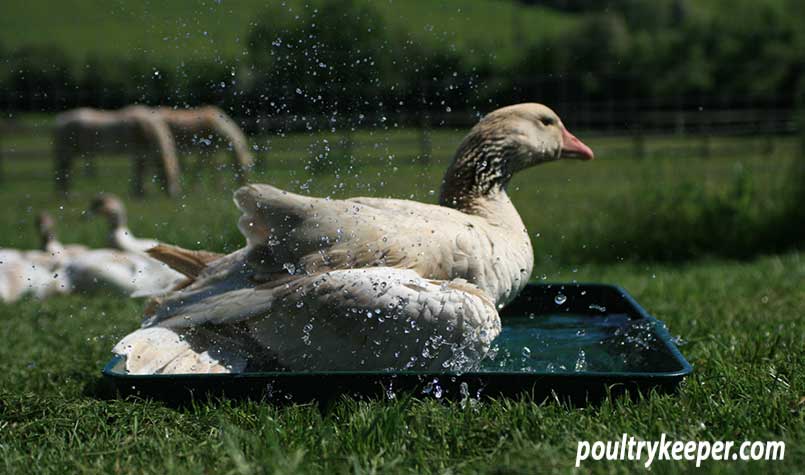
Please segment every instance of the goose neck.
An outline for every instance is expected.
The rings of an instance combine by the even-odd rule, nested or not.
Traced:
[[[108,218],[111,226],[113,229],[117,229],[126,228],[127,224],[127,219],[125,213],[121,211],[116,211],[108,214]]]
[[[508,140],[502,135],[474,134],[467,137],[459,148],[443,179],[439,204],[472,214],[474,210],[487,201],[496,201],[501,194],[505,197],[505,190],[513,174],[508,165],[510,156],[519,152],[517,144]]]

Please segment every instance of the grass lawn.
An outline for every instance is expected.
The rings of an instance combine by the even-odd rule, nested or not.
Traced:
[[[735,174],[749,174],[759,192],[757,206],[773,206],[797,144],[781,139],[772,155],[761,155],[753,139],[729,140],[707,161],[694,156],[695,141],[666,140],[653,142],[647,160],[630,159],[628,140],[592,137],[588,140],[600,157],[591,163],[566,162],[537,167],[515,178],[510,191],[534,239],[537,256],[534,278],[552,281],[597,281],[622,285],[687,343],[680,349],[696,368],[677,396],[650,395],[643,400],[607,400],[597,407],[571,408],[552,401],[486,401],[470,406],[399,396],[394,400],[363,402],[345,399],[325,409],[312,405],[281,407],[266,403],[204,402],[177,411],[155,402],[103,400],[94,392],[113,343],[138,325],[142,302],[111,297],[66,296],[42,302],[26,301],[0,306],[0,473],[340,473],[517,473],[568,472],[574,464],[577,440],[618,439],[624,433],[655,441],[663,432],[673,439],[728,440],[783,440],[787,443],[784,462],[708,462],[704,468],[712,472],[805,472],[805,321],[805,258],[795,251],[741,261],[706,259],[675,265],[639,262],[593,265],[577,256],[579,249],[600,243],[599,228],[629,207],[638,206],[644,193],[695,184],[717,192],[728,190]],[[417,147],[403,136],[411,131],[359,133],[355,160],[318,176],[306,171],[308,136],[255,139],[268,161],[255,179],[304,193],[342,197],[357,195],[397,196],[434,202],[445,162],[460,138],[461,132],[441,132],[434,136],[434,163],[424,166],[411,163]],[[57,200],[52,193],[50,161],[42,159],[9,160],[5,165],[6,179],[0,186],[0,247],[34,247],[36,242],[31,224],[35,210],[48,208],[58,217],[62,241],[104,245],[103,223],[80,219],[89,198],[98,190],[128,192],[128,164],[100,157],[98,179],[78,177],[73,200]],[[241,246],[228,174],[202,173],[194,189],[175,202],[152,191],[148,200],[129,203],[133,232],[194,248],[230,251]],[[581,472],[620,473],[640,468],[632,463],[586,462]],[[46,146],[47,138],[3,138],[6,149]],[[652,469],[658,473],[686,471],[692,463],[657,462]],[[684,145],[690,156],[679,156]]]
[[[280,407],[267,403],[211,402],[177,411],[155,402],[100,400],[92,392],[113,342],[137,325],[140,304],[128,300],[69,296],[44,302],[26,301],[0,307],[0,469],[5,473],[267,473],[542,473],[556,469],[566,473],[574,464],[577,440],[618,440],[623,433],[654,441],[663,433],[675,439],[720,440],[783,440],[787,443],[784,462],[710,462],[703,465],[708,472],[795,473],[805,470],[805,376],[805,321],[805,260],[801,254],[793,253],[745,262],[710,261],[680,267],[631,265],[588,267],[578,273],[578,279],[620,283],[633,293],[639,301],[688,342],[681,349],[696,369],[677,396],[649,395],[645,400],[607,400],[598,407],[569,408],[552,401],[494,400],[463,408],[460,404],[404,398],[366,402],[345,399],[324,410],[314,405]],[[581,472],[624,473],[639,467],[633,463],[588,461]],[[692,469],[693,463],[655,462],[653,471],[663,473]]]
[[[537,262],[536,277],[562,278],[589,260],[588,255],[597,253],[614,260],[622,256],[607,253],[613,230],[629,231],[629,217],[644,212],[649,198],[657,198],[658,193],[692,188],[712,194],[730,194],[738,181],[751,188],[751,209],[756,216],[774,214],[792,181],[789,172],[799,149],[795,138],[775,137],[773,151],[766,150],[766,138],[715,138],[711,140],[711,158],[700,158],[701,143],[697,138],[655,137],[647,139],[646,159],[633,159],[634,145],[630,138],[588,135],[581,131],[577,134],[596,151],[597,159],[591,162],[565,161],[538,166],[515,176],[508,190],[532,236]],[[466,130],[437,129],[432,135],[432,163],[424,165],[414,163],[420,147],[417,131],[408,129],[364,130],[353,134],[353,159],[340,161],[337,134],[296,134],[250,138],[261,163],[251,180],[272,184],[297,193],[343,198],[353,196],[386,196],[436,202],[443,172]],[[102,246],[105,242],[102,222],[86,222],[80,218],[91,197],[99,191],[112,191],[126,196],[131,187],[131,164],[120,157],[98,157],[98,179],[86,178],[75,164],[75,196],[69,201],[56,199],[53,193],[49,135],[43,134],[3,136],[1,145],[6,158],[1,165],[7,178],[0,186],[0,197],[16,204],[0,213],[0,226],[9,232],[0,233],[0,247],[30,247],[36,240],[32,224],[34,211],[47,208],[58,216],[62,241]],[[238,214],[230,198],[234,186],[229,171],[200,166],[196,156],[186,161],[184,178],[187,194],[177,202],[167,199],[152,185],[147,201],[130,201],[130,226],[136,235],[151,236],[191,248],[202,248],[224,252],[241,247],[242,239],[235,226]],[[310,172],[311,149],[320,150],[327,139],[335,165],[321,173]],[[40,154],[26,158],[13,158],[13,152],[36,151]],[[45,126],[49,121],[42,116],[31,123]],[[227,163],[225,154],[217,154],[218,164]],[[704,203],[679,203],[696,207]]]
[[[146,57],[153,61],[154,67],[171,68],[189,60],[218,59],[238,63],[247,49],[247,39],[254,22],[271,5],[280,3],[254,0],[230,1],[173,0],[169,2],[137,2],[90,0],[68,0],[54,4],[45,0],[13,1],[3,6],[0,18],[0,44],[7,49],[29,46],[56,46],[63,49],[70,59],[83,62],[89,57]],[[492,0],[473,1],[449,0],[436,3],[429,0],[406,0],[375,2],[363,0],[373,4],[391,29],[407,31],[424,45],[448,42],[470,57],[480,51],[496,51],[502,61],[510,61],[516,57],[517,46],[523,41],[531,42],[566,28],[577,21],[572,15],[539,6],[526,7],[515,2]],[[309,2],[290,0],[281,3],[291,10],[298,12]],[[482,22],[484,29],[476,28]]]

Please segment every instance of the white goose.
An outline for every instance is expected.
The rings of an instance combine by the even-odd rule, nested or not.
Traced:
[[[143,254],[149,249],[156,246],[160,243],[155,240],[138,238],[134,236],[127,226],[127,213],[122,201],[115,195],[109,193],[99,194],[91,203],[88,211],[92,214],[96,214],[104,216],[107,220],[110,226],[110,232],[108,238],[108,242],[110,247],[124,251]]]
[[[553,110],[538,104],[522,104],[495,110],[480,121],[463,140],[444,178],[439,206],[401,200],[370,198],[331,200],[300,196],[266,185],[250,185],[235,192],[235,201],[243,213],[238,226],[247,239],[247,247],[219,259],[162,245],[151,253],[185,273],[192,282],[148,307],[143,327],[124,338],[112,351],[126,357],[126,370],[135,373],[234,372],[260,367],[262,362],[275,358],[284,367],[299,370],[371,370],[396,368],[465,370],[477,364],[501,329],[497,309],[514,298],[527,282],[533,267],[532,247],[527,232],[505,189],[513,173],[535,165],[564,158],[593,159],[592,151],[568,132]]]
[[[115,249],[92,249],[79,245],[63,245],[56,237],[54,221],[48,213],[43,212],[38,216],[37,225],[42,242],[41,246],[45,255],[50,258],[53,275],[60,276],[60,288],[62,292],[83,293],[113,292],[124,295],[143,296],[161,294],[183,279],[182,275],[163,264],[141,253],[123,251]]]
[[[0,249],[0,302],[13,302],[27,295],[31,295],[38,299],[43,299],[53,295],[66,292],[68,288],[65,276],[57,270],[57,262],[44,253],[36,251],[21,251],[6,249]]]
[[[60,293],[67,292],[69,286],[64,275],[57,269],[67,254],[75,250],[74,246],[68,246],[69,251],[56,240],[53,231],[53,221],[49,214],[41,213],[36,217],[35,224],[41,240],[40,250],[30,250],[0,249],[0,301],[13,302],[26,295],[31,295],[36,298],[41,299]]]
[[[144,255],[111,249],[93,249],[68,258],[59,269],[64,274],[68,285],[68,291],[72,293],[91,294],[109,292],[126,296],[139,297],[159,295],[163,294],[184,279],[183,275]]]
[[[72,244],[64,245],[57,239],[55,231],[55,222],[50,214],[46,212],[40,212],[37,217],[36,224],[37,229],[40,236],[40,250],[51,256],[55,263],[62,263],[67,259],[74,257],[89,250],[87,246]]]

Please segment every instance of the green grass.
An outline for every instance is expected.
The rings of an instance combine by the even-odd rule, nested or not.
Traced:
[[[591,162],[564,161],[536,167],[517,175],[510,186],[511,195],[532,236],[537,262],[537,276],[559,268],[568,270],[591,261],[613,261],[630,258],[628,241],[646,230],[634,226],[655,224],[640,218],[662,210],[680,214],[668,214],[681,242],[670,243],[685,248],[686,239],[706,240],[700,221],[717,212],[697,213],[713,196],[731,192],[735,182],[751,184],[751,201],[748,206],[749,226],[763,227],[762,217],[778,214],[792,181],[788,172],[799,149],[793,138],[775,138],[773,152],[765,151],[765,138],[712,138],[712,156],[706,160],[699,155],[701,144],[697,138],[654,137],[647,140],[647,157],[635,160],[632,140],[579,133],[596,151],[598,158]],[[435,203],[443,171],[465,131],[439,130],[432,132],[433,161],[427,166],[414,163],[419,150],[417,131],[405,129],[357,131],[352,152],[355,158],[324,174],[304,169],[311,163],[310,144],[329,140],[335,161],[339,154],[338,137],[331,134],[273,136],[252,138],[262,163],[252,180],[271,183],[294,192],[339,198],[361,195],[400,197]],[[0,235],[0,246],[23,247],[34,241],[31,212],[44,207],[56,212],[62,224],[62,241],[103,245],[102,224],[82,222],[80,215],[92,195],[102,190],[126,194],[130,188],[130,171],[128,161],[112,157],[98,158],[99,179],[85,178],[77,171],[76,196],[69,203],[56,199],[52,192],[48,136],[39,134],[3,137],[5,151],[39,150],[41,157],[23,160],[8,159],[4,166],[9,177],[0,193],[17,204],[0,216],[0,224],[16,232]],[[217,173],[218,185],[212,172],[197,173],[197,159],[189,158],[185,175],[187,197],[174,203],[153,190],[147,202],[131,201],[133,232],[190,247],[203,247],[218,251],[234,250],[243,242],[236,228],[237,212],[231,201],[232,182],[226,171]],[[662,256],[663,248],[671,248],[660,228],[652,233],[651,248],[642,247],[638,257]],[[720,251],[712,247],[697,250],[696,256]],[[651,209],[658,202],[665,208]],[[681,213],[691,207],[696,213]]]
[[[597,407],[571,408],[552,401],[489,400],[464,408],[460,404],[406,398],[365,402],[344,399],[325,409],[314,405],[282,406],[264,402],[201,402],[190,408],[173,409],[154,402],[98,399],[93,392],[113,342],[138,324],[139,303],[124,299],[69,296],[44,302],[26,301],[0,307],[0,467],[3,473],[516,473],[568,472],[573,467],[577,440],[618,439],[623,432],[648,440],[657,440],[662,432],[675,439],[718,440],[783,440],[787,443],[784,462],[709,462],[703,467],[710,473],[796,473],[805,470],[805,406],[801,400],[805,392],[805,322],[800,318],[805,310],[805,261],[801,254],[794,253],[746,262],[710,261],[681,267],[632,265],[587,267],[572,277],[621,284],[687,342],[681,349],[696,369],[677,395],[650,395],[640,400],[606,400]],[[629,462],[586,462],[581,472],[625,473],[640,467]],[[671,473],[689,470],[693,463],[655,462],[653,472]]]
[[[177,65],[183,61],[222,58],[227,61],[239,61],[247,47],[246,41],[253,21],[266,9],[266,2],[252,0],[235,2],[223,1],[177,0],[159,3],[92,0],[76,0],[54,3],[43,0],[13,1],[4,4],[0,18],[0,44],[9,49],[25,46],[56,46],[64,49],[70,58],[82,62],[91,56],[106,57],[146,56],[160,67]],[[470,50],[497,52],[510,61],[521,39],[533,40],[565,28],[574,21],[571,16],[546,8],[521,6],[513,2],[494,0],[468,2],[452,0],[435,3],[428,0],[374,2],[389,27],[395,29],[403,28],[425,44],[448,42],[470,55]],[[286,2],[289,7],[299,9],[303,2],[293,0]],[[483,22],[484,29],[476,28]]]
[[[568,472],[574,463],[577,440],[618,439],[624,432],[651,441],[665,433],[674,439],[783,440],[787,443],[785,462],[708,462],[707,472],[805,472],[805,376],[805,285],[805,259],[796,251],[739,261],[709,258],[675,265],[646,262],[595,264],[583,252],[603,239],[599,233],[628,210],[643,210],[645,193],[696,184],[715,193],[729,190],[737,168],[749,173],[758,191],[757,209],[775,210],[798,144],[789,139],[777,140],[772,155],[764,154],[763,139],[717,139],[711,159],[697,157],[697,139],[650,139],[647,159],[631,159],[631,141],[621,138],[597,137],[579,133],[598,153],[597,161],[556,163],[532,169],[515,178],[510,191],[533,237],[538,262],[533,278],[554,281],[594,281],[620,284],[688,343],[680,348],[696,369],[677,395],[649,395],[642,400],[608,399],[597,407],[571,408],[553,401],[489,400],[472,407],[409,397],[369,402],[345,399],[327,407],[247,402],[201,402],[190,408],[173,409],[156,402],[102,399],[96,394],[100,371],[117,339],[138,326],[143,303],[114,297],[64,296],[43,302],[25,301],[0,307],[0,473],[507,473]],[[328,174],[313,175],[303,168],[310,158],[306,148],[312,140],[333,137],[297,135],[254,139],[267,163],[254,179],[301,192],[336,197],[379,195],[434,201],[445,163],[461,136],[460,131],[437,131],[433,136],[434,162],[426,166],[412,164],[417,151],[414,131],[379,131],[356,133],[355,160]],[[78,176],[75,196],[68,202],[53,197],[50,162],[44,158],[4,162],[7,177],[0,187],[0,247],[31,247],[36,243],[31,223],[36,210],[48,208],[58,217],[62,241],[104,245],[105,227],[80,217],[91,195],[102,189],[126,194],[129,186],[127,162],[111,157],[99,157],[100,178]],[[133,232],[189,247],[228,251],[241,247],[228,174],[200,173],[195,188],[174,202],[153,190],[146,201],[129,201]],[[47,149],[46,136],[4,137],[4,150]],[[631,463],[587,462],[581,472],[625,473],[640,467]],[[652,467],[659,473],[687,471],[693,464],[661,462]]]

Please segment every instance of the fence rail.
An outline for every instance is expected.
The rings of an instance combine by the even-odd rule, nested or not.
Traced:
[[[794,111],[787,109],[753,108],[702,110],[670,110],[666,108],[642,109],[633,106],[618,110],[613,103],[595,104],[577,104],[569,103],[557,108],[566,123],[586,136],[616,136],[632,138],[632,156],[646,157],[647,140],[658,137],[691,136],[701,140],[697,152],[704,157],[711,155],[711,137],[762,136],[771,141],[773,137],[797,133],[798,127]],[[252,136],[267,136],[290,133],[306,133],[311,136],[309,141],[299,141],[293,152],[301,154],[317,153],[316,141],[319,134],[336,135],[340,137],[334,145],[349,155],[355,146],[354,129],[384,129],[406,128],[415,129],[416,133],[406,137],[397,137],[384,141],[385,146],[419,150],[417,156],[420,161],[428,161],[432,154],[432,133],[439,129],[468,129],[479,120],[480,114],[468,111],[446,111],[442,113],[412,114],[362,114],[358,116],[325,116],[295,115],[252,117],[239,120],[244,129]],[[0,122],[0,181],[9,174],[4,163],[13,160],[47,160],[51,158],[49,139],[52,132],[52,124],[35,125],[23,119],[6,119]],[[29,140],[27,145],[9,145],[20,137],[38,137],[42,140]]]

